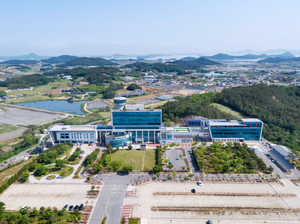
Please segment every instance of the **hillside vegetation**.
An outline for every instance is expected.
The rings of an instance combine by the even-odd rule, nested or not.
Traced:
[[[194,70],[198,69],[207,65],[220,65],[220,63],[204,58],[197,58],[199,59],[191,60],[177,60],[173,62],[165,64],[161,63],[154,63],[136,62],[125,66],[123,67],[129,68],[133,68],[139,71],[146,72],[146,71],[155,70],[159,72],[183,72],[187,70]]]
[[[64,63],[78,58],[79,57],[68,55],[63,55],[56,57],[52,57],[48,59],[40,60],[44,63],[52,63],[50,64],[59,63]]]
[[[28,65],[33,65],[37,63],[37,61],[33,60],[7,60],[9,61],[0,62],[0,64],[15,65],[23,65],[21,64]]]
[[[61,67],[76,66],[100,66],[113,65],[117,65],[117,64],[108,60],[106,60],[102,58],[96,58],[80,57],[82,58],[77,58],[69,61],[61,65]]]
[[[38,86],[48,84],[48,83],[53,81],[55,79],[48,78],[42,75],[38,74],[31,74],[33,75],[28,75],[24,76],[11,78],[6,80],[2,82],[0,82],[0,86],[2,87],[6,87],[10,89],[23,88],[35,87]]]
[[[249,87],[241,87],[224,90],[222,93],[217,95],[216,101],[233,109],[249,117],[256,117],[260,119],[265,123],[264,126],[263,136],[270,141],[284,145],[295,150],[300,151],[300,87],[289,87],[277,86],[256,85]]]
[[[185,97],[175,97],[176,101],[169,101],[161,107],[157,107],[163,109],[163,116],[164,120],[169,119],[174,122],[178,123],[179,118],[195,115],[202,116],[211,119],[226,118],[227,120],[234,119],[238,119],[229,113],[227,113],[212,105],[212,103],[216,101],[217,94],[212,92],[202,94],[197,94]]]

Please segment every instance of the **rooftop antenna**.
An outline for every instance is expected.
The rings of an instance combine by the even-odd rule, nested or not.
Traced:
[[[119,92],[119,97],[121,97],[120,93],[120,89]]]

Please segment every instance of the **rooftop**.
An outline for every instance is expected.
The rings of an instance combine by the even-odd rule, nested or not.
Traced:
[[[96,130],[96,126],[86,125],[74,125],[70,126],[64,125],[53,125],[48,128],[49,131],[65,131],[63,130],[70,131],[94,131]]]
[[[161,112],[161,109],[150,109],[136,110],[129,109],[128,111],[128,109],[124,110],[114,110],[116,109],[112,110],[112,112],[154,112],[152,111],[157,112]]]

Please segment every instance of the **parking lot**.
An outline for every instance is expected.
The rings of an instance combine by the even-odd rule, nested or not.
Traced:
[[[186,164],[184,160],[179,157],[181,154],[183,157],[183,154],[182,150],[177,150],[173,149],[175,150],[168,150],[167,153],[167,157],[172,163],[174,167],[172,168],[176,171],[182,171],[181,167],[184,166],[186,168],[187,165]]]
[[[197,186],[195,182],[178,182],[162,183],[156,182],[147,184],[140,186],[131,186],[126,190],[131,190],[136,193],[136,198],[131,197],[125,198],[124,205],[132,205],[132,217],[141,217],[143,223],[151,224],[190,223],[204,223],[209,219],[223,223],[295,223],[300,222],[298,218],[289,207],[293,208],[296,213],[300,214],[300,187],[296,186],[288,180],[283,180],[284,187],[277,183],[258,183],[254,184],[242,183],[217,184],[211,183],[203,183],[202,186]],[[175,208],[173,207],[184,208],[190,207],[195,208],[216,208],[205,211],[175,211],[177,210],[154,211],[153,207]],[[213,194],[209,196],[203,195],[190,194],[192,188],[199,192],[205,192]],[[243,196],[227,196],[221,195],[227,193],[241,193],[246,194]],[[154,195],[155,192],[173,192],[173,195]],[[184,193],[188,193],[188,195],[178,195],[177,192]],[[292,192],[296,196],[285,196],[285,194],[291,194]],[[281,209],[281,212],[276,212],[276,209]],[[259,193],[262,196],[254,196]],[[282,199],[279,194],[283,197]]]
[[[96,199],[90,199],[86,197],[87,191],[91,189],[91,185],[87,184],[14,184],[6,190],[0,197],[0,201],[5,202],[6,209],[11,210],[19,210],[22,206],[26,205],[30,207],[37,207],[38,209],[42,206],[49,207],[56,207],[60,209],[67,204],[70,205],[76,205],[85,204],[86,201],[89,201],[89,206]]]

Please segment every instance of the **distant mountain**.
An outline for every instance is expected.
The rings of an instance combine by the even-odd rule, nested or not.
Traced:
[[[196,60],[198,58],[192,57],[184,57],[186,58],[182,58],[181,60],[192,61],[192,60]]]
[[[0,56],[0,59],[3,60],[37,60],[46,59],[50,57],[48,56],[40,56],[33,53],[31,53],[27,55],[15,56]]]
[[[66,55],[62,55],[57,57],[52,57],[48,59],[40,60],[44,63],[56,64],[57,63],[63,63],[79,58],[76,56]]]
[[[203,66],[208,65],[219,65],[220,63],[210,60],[204,57],[201,57],[194,60],[177,60],[169,64],[175,64],[182,67],[183,68],[187,70],[192,70],[197,69]]]
[[[250,50],[252,49],[248,49],[241,51],[231,52],[231,54],[236,55],[241,55],[252,54],[257,55],[262,54],[264,53],[260,51]]]
[[[270,57],[278,58],[289,59],[295,58],[295,57],[292,53],[288,52],[286,52],[282,54],[270,55]]]
[[[100,66],[113,65],[117,65],[117,63],[112,62],[108,60],[106,60],[102,58],[96,58],[80,57],[82,58],[77,58],[67,62],[61,65],[60,66],[60,67],[77,66]]]
[[[241,56],[234,56],[226,54],[219,53],[219,54],[211,56],[203,56],[203,57],[214,60],[227,60],[244,59],[257,59],[266,58],[269,56],[265,54],[258,55],[252,54],[248,54]]]
[[[300,61],[300,57],[296,57],[289,59],[284,58],[280,58],[276,57],[277,58],[270,57],[269,58],[262,60],[258,61],[258,63],[276,63],[285,62],[289,62]]]
[[[282,54],[286,52],[287,52],[291,51],[287,49],[272,49],[270,50],[265,51],[263,52],[269,55],[274,54]]]
[[[21,64],[26,65],[33,65],[37,63],[39,61],[33,60],[10,60],[6,61],[0,62],[0,64],[15,65],[23,65]]]

